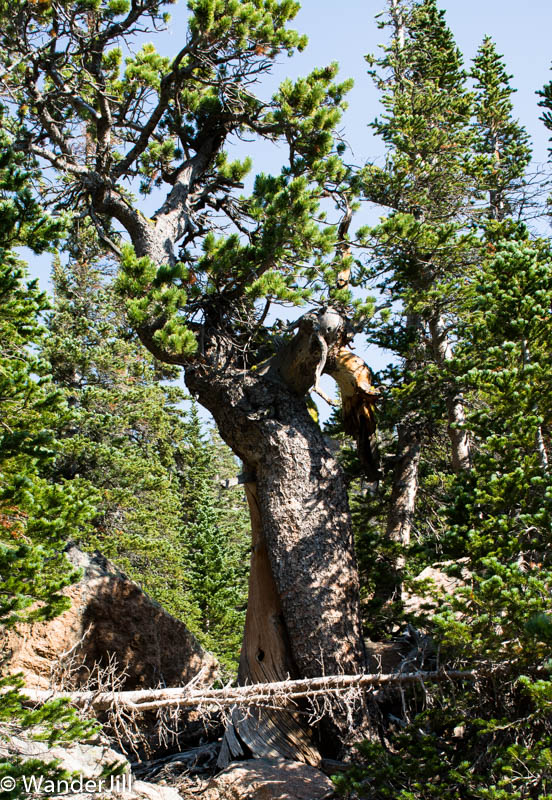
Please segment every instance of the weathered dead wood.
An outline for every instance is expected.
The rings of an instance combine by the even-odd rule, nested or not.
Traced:
[[[376,429],[375,408],[380,392],[372,383],[370,370],[363,360],[346,347],[340,347],[330,355],[325,370],[338,384],[342,401],[342,413],[345,432],[355,438],[358,455],[368,479],[376,481],[381,477],[379,470],[379,460],[375,435]]]
[[[92,708],[96,711],[105,711],[115,704],[140,712],[154,710],[164,706],[176,706],[184,708],[199,708],[207,710],[219,710],[267,704],[285,708],[299,699],[306,699],[319,695],[335,695],[353,688],[363,688],[431,682],[475,680],[479,677],[476,670],[440,670],[436,671],[419,671],[408,673],[337,675],[306,679],[287,680],[216,689],[179,687],[149,690],[106,692],[81,691],[61,693],[44,690],[25,689],[26,703],[39,704],[55,699],[65,698],[77,707]]]
[[[282,609],[271,568],[263,532],[256,483],[248,482],[245,486],[250,515],[252,532],[252,544],[247,613],[238,677],[240,684],[279,682],[294,674],[295,669],[290,657],[290,647],[283,619]],[[302,720],[291,711],[283,709],[270,709],[265,706],[262,712],[249,710],[246,714],[237,709],[232,712],[218,760],[218,767],[225,767],[232,760],[246,755],[246,748],[258,756],[272,757],[283,756],[293,759],[300,759],[314,766],[320,762],[320,756],[316,748],[312,745],[310,733]]]

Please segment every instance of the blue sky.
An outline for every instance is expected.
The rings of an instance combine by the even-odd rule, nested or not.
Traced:
[[[367,124],[379,113],[378,96],[368,75],[363,55],[376,52],[388,33],[378,29],[375,18],[385,7],[385,0],[340,0],[305,0],[293,26],[310,38],[307,50],[290,58],[281,58],[264,90],[268,96],[285,77],[296,78],[307,73],[314,67],[337,61],[340,66],[340,79],[352,77],[356,84],[348,96],[349,108],[343,122],[346,137],[359,164],[382,157],[382,145],[373,135]],[[530,0],[524,4],[510,0],[441,0],[440,5],[446,12],[447,18],[468,67],[485,35],[491,35],[505,58],[509,73],[514,75],[513,84],[518,90],[514,98],[516,114],[530,132],[535,144],[535,162],[540,163],[547,161],[548,134],[539,120],[538,98],[535,93],[551,78],[552,48],[550,44],[550,32],[552,28],[552,2],[548,0]],[[164,34],[159,45],[168,55],[176,52],[181,44],[180,33],[186,26],[186,3],[180,0],[172,8],[171,30]],[[278,169],[277,156],[266,147],[252,147],[251,152],[256,155],[254,171]]]
[[[552,14],[552,3],[548,0],[528,0],[524,3],[511,0],[441,0],[440,5],[446,12],[446,18],[467,63],[471,61],[485,35],[491,35],[505,58],[509,72],[514,75],[513,85],[518,89],[515,99],[517,114],[534,138],[536,161],[545,161],[547,157],[547,134],[538,120],[539,112],[535,91],[550,79]],[[376,52],[379,44],[384,40],[385,32],[378,29],[374,18],[385,6],[384,0],[342,0],[338,3],[328,0],[305,0],[295,26],[309,36],[310,45],[307,52],[294,59],[293,74],[298,74],[313,65],[335,60],[341,64],[341,75],[355,78],[355,87],[350,96],[350,109],[346,120],[349,139],[361,158],[367,159],[380,152],[380,144],[370,139],[365,125],[377,112],[378,100],[366,71],[362,55]],[[291,71],[291,65],[282,64],[282,71]]]

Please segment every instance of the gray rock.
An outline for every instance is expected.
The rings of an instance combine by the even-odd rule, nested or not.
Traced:
[[[255,759],[247,761],[234,763],[211,780],[202,796],[202,800],[327,800],[334,796],[333,785],[329,778],[318,770],[306,764],[282,759],[277,760]]]

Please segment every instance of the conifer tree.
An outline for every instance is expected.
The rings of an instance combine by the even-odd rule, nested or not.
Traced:
[[[219,472],[216,449],[204,439],[195,403],[190,412],[185,445],[180,452],[181,465],[180,480],[185,517],[184,531],[189,547],[189,574],[190,590],[199,610],[195,631],[204,645],[219,656],[225,666],[236,669],[245,618],[243,611],[246,601],[246,556],[249,543],[248,526],[244,525],[245,508],[243,502],[232,515],[231,525],[228,524],[227,498],[221,498],[214,481]]]
[[[380,317],[373,319],[368,340],[394,353],[399,361],[380,377],[390,390],[382,405],[380,421],[383,430],[384,460],[393,464],[393,474],[382,490],[388,512],[384,524],[390,585],[384,594],[395,589],[405,560],[396,551],[410,544],[415,518],[420,479],[424,472],[447,474],[449,460],[456,471],[469,469],[470,453],[462,399],[447,372],[452,353],[451,330],[466,269],[472,260],[476,243],[467,228],[469,206],[473,196],[473,180],[466,168],[473,142],[472,97],[468,91],[461,56],[435,0],[404,2],[393,0],[379,26],[392,28],[391,40],[380,59],[367,58],[386,113],[372,124],[387,146],[386,167],[366,166],[361,174],[365,197],[383,207],[386,215],[382,223],[363,232],[371,260],[365,276],[382,294],[386,307]],[[424,508],[427,517],[436,509]]]
[[[93,505],[84,501],[84,496],[66,483],[49,484],[47,480],[48,465],[54,454],[53,420],[63,409],[62,399],[48,380],[48,364],[36,354],[45,332],[39,317],[47,306],[46,297],[38,289],[36,282],[25,283],[25,268],[10,249],[24,243],[38,252],[45,250],[60,233],[60,224],[45,217],[30,192],[28,175],[22,167],[22,158],[14,153],[4,135],[0,166],[2,222],[0,243],[2,294],[0,334],[1,344],[0,396],[2,405],[2,427],[0,439],[2,486],[1,490],[3,582],[1,609],[3,620],[11,624],[21,619],[50,617],[66,607],[67,602],[58,592],[74,578],[61,551],[71,534],[88,528]],[[38,601],[31,612],[24,611]]]
[[[428,618],[417,617],[417,626],[434,641],[440,665],[466,666],[478,675],[477,683],[433,692],[433,701],[423,709],[414,695],[407,701],[408,719],[388,749],[367,741],[361,748],[361,765],[342,781],[343,787],[358,792],[358,797],[428,800],[432,798],[547,798],[552,787],[549,666],[551,565],[549,558],[550,526],[549,419],[551,263],[550,242],[535,240],[518,220],[524,211],[524,181],[530,153],[526,131],[512,119],[511,90],[503,65],[488,39],[476,59],[474,73],[477,82],[475,156],[470,165],[476,183],[478,208],[475,218],[481,239],[480,259],[467,271],[455,328],[458,341],[449,368],[469,402],[465,425],[471,437],[471,469],[449,476],[437,518],[440,557],[448,564],[446,571],[461,582],[453,594],[438,594],[440,609]],[[419,517],[423,537],[430,542],[435,521]]]
[[[474,60],[471,75],[475,82],[476,137],[474,143],[475,156],[472,161],[479,190],[486,194],[485,215],[498,221],[508,217],[520,216],[524,206],[523,190],[526,185],[526,171],[531,159],[531,149],[527,132],[513,117],[512,95],[516,90],[512,88],[503,60],[490,37],[486,36]]]
[[[23,244],[38,252],[46,251],[61,233],[61,225],[42,214],[29,188],[29,174],[5,133],[0,132],[0,514],[0,622],[4,629],[12,628],[21,622],[52,618],[67,607],[69,601],[60,591],[78,577],[62,553],[67,539],[86,531],[93,515],[92,496],[84,496],[68,483],[51,484],[47,479],[48,469],[56,447],[52,426],[56,414],[64,412],[62,399],[47,378],[49,366],[36,354],[45,333],[40,316],[47,306],[46,298],[38,289],[36,282],[26,282],[25,267],[11,249]],[[53,701],[34,711],[24,707],[21,679],[6,673],[6,652],[0,654],[2,668],[0,706],[3,745],[10,749],[10,737],[18,732],[39,739],[49,745],[86,738],[93,728],[89,723],[81,721],[65,702]],[[21,777],[31,775],[55,778],[65,774],[54,765],[33,761],[25,763],[16,754],[0,766],[0,777],[9,776],[16,782],[14,789],[3,793],[8,798],[24,797]]]

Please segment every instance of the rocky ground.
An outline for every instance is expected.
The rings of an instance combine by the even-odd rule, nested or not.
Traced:
[[[68,553],[72,563],[83,570],[82,580],[67,590],[73,606],[54,620],[21,627],[16,633],[5,634],[1,651],[9,655],[8,672],[22,672],[28,688],[55,689],[102,688],[102,680],[123,690],[185,685],[199,675],[206,685],[211,685],[217,670],[216,659],[204,651],[183,623],[171,617],[101,555],[87,555],[74,546]],[[61,767],[80,776],[69,792],[73,800],[90,800],[104,797],[113,800],[189,800],[200,797],[206,800],[322,800],[333,796],[331,780],[322,772],[307,765],[282,759],[258,759],[234,763],[217,775],[216,765],[222,729],[210,720],[191,713],[161,722],[155,715],[124,721],[118,727],[107,718],[104,733],[93,741],[66,747],[47,748],[45,744],[0,728],[0,760],[21,759],[58,760]],[[113,779],[103,779],[106,767],[118,773]],[[63,785],[58,796],[68,796]]]
[[[69,552],[70,561],[83,570],[82,580],[67,590],[73,604],[69,610],[53,620],[25,626],[4,636],[1,648],[10,673],[22,672],[28,688],[66,690],[81,688],[127,690],[183,686],[194,680],[195,686],[211,686],[217,672],[217,660],[204,651],[183,623],[173,618],[100,554],[88,555],[73,547]],[[81,777],[69,794],[78,800],[106,797],[115,800],[189,800],[200,797],[204,800],[329,800],[334,794],[329,775],[341,766],[322,762],[323,771],[295,761],[262,758],[235,762],[222,771],[216,771],[223,730],[220,719],[181,710],[164,718],[151,712],[136,719],[105,715],[103,734],[95,740],[63,748],[52,748],[0,727],[0,760],[9,762],[11,758],[50,760],[57,759],[63,768]],[[428,643],[420,643],[412,633],[391,644],[367,643],[370,672],[387,672],[415,665]],[[419,576],[447,592],[446,575],[434,569]],[[107,767],[116,767],[118,782],[111,786],[98,786]],[[414,594],[406,599],[415,610],[421,608],[422,599]]]

